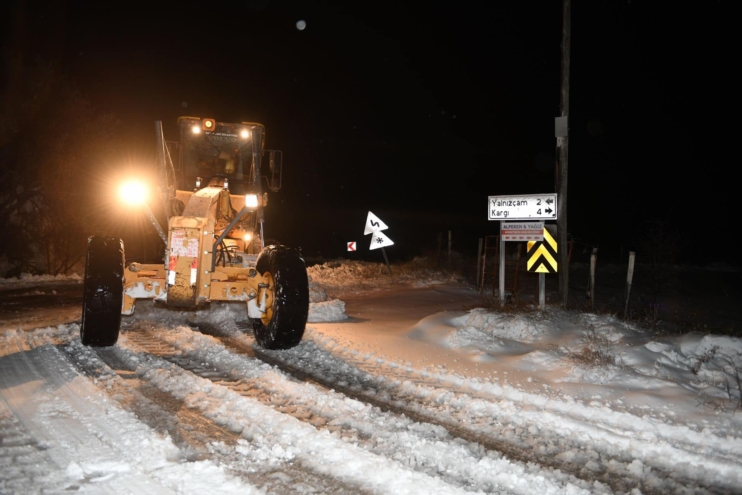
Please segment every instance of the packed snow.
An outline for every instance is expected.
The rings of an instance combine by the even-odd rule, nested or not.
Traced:
[[[63,274],[55,275],[33,275],[29,273],[21,273],[19,277],[0,278],[0,289],[5,289],[9,288],[14,289],[28,287],[42,287],[46,285],[63,284],[82,284],[82,276],[73,273],[68,275]]]
[[[125,323],[118,344],[107,352],[81,346],[77,322],[27,331],[6,328],[0,335],[0,493],[42,493],[75,490],[87,493],[457,493],[738,493],[742,491],[742,376],[742,338],[709,334],[661,336],[610,315],[525,307],[500,307],[450,274],[415,259],[388,276],[382,264],[340,261],[309,267],[311,305],[303,342],[292,350],[266,352],[280,367],[231,349],[225,342],[254,346],[253,336],[237,323],[244,319],[244,307],[216,304],[210,311],[170,313],[143,303]],[[139,390],[150,390],[156,399],[177,401],[176,423],[190,428],[190,413],[234,435],[233,440],[207,439],[206,455],[193,456],[163,423],[131,412]],[[306,373],[310,380],[296,380],[282,366]],[[148,342],[173,351],[154,355]],[[178,365],[180,361],[196,363],[202,372]],[[203,324],[216,331],[210,335],[197,330]]]

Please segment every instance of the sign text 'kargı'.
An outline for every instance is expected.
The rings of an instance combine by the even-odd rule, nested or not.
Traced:
[[[488,220],[533,220],[544,219],[553,220],[557,219],[557,193],[550,194],[517,195],[505,196],[488,196]]]

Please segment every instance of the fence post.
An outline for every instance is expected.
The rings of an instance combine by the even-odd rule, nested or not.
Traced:
[[[626,302],[625,301],[624,319],[627,319],[629,300],[630,293],[632,282],[634,269],[635,259],[635,252],[629,250],[629,261],[627,277]]]
[[[438,245],[437,256],[436,260],[437,264],[440,264],[441,260],[442,240],[442,232],[438,232]]]
[[[448,263],[450,266],[451,260],[452,240],[452,233],[449,229],[448,234],[448,257]]]
[[[480,271],[482,259],[481,260],[482,255],[483,245],[483,239],[479,237],[478,246],[477,258],[476,279],[476,285],[477,289],[479,289],[480,283]]]
[[[598,249],[593,247],[590,259],[590,305],[591,311],[594,307],[595,285],[595,274],[597,259],[597,255]]]

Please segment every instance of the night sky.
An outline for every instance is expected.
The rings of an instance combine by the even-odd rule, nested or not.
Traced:
[[[396,242],[388,254],[403,258],[436,247],[438,233],[452,229],[455,249],[474,253],[479,236],[498,234],[498,223],[487,221],[487,195],[554,192],[554,117],[559,114],[562,2],[305,2],[225,1],[172,3],[12,2],[4,7],[3,45],[21,47],[28,58],[40,57],[59,66],[100,110],[118,115],[130,149],[112,159],[154,167],[154,120],[163,120],[167,139],[176,139],[178,115],[212,117],[222,121],[260,121],[267,127],[267,147],[284,151],[284,188],[269,199],[265,236],[302,249],[305,255],[342,256],[347,241],[359,242],[357,257],[372,257],[362,230],[369,209],[390,225],[386,234]],[[736,237],[736,169],[741,161],[735,148],[737,121],[737,77],[731,76],[739,58],[732,46],[732,2],[716,1],[688,4],[632,1],[572,2],[572,26],[569,181],[569,233],[580,242],[598,246],[608,259],[636,246],[651,219],[666,221],[684,235],[684,259],[698,265],[723,259],[734,261],[739,257],[721,245],[725,237]]]

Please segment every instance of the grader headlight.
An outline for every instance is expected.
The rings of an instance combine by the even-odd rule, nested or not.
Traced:
[[[258,201],[258,195],[256,194],[246,194],[245,197],[245,206],[248,208],[257,208],[259,204]]]
[[[120,186],[119,193],[121,200],[125,203],[131,205],[140,205],[146,202],[147,196],[147,188],[143,183],[136,181],[129,181],[124,183]]]

